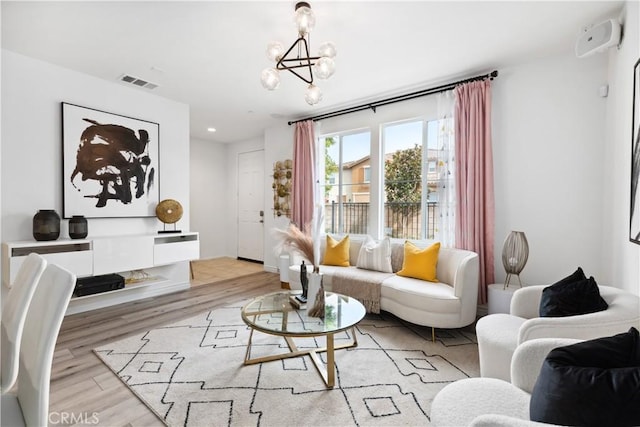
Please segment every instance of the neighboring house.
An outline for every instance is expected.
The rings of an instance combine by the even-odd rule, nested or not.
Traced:
[[[343,177],[349,176],[346,179],[350,181],[350,185],[344,187],[344,190],[348,193],[347,200],[354,203],[368,203],[370,200],[370,186],[371,178],[370,174],[371,170],[370,165],[370,156],[364,156],[366,157],[350,162],[343,164]]]
[[[347,162],[342,165],[342,196],[341,201],[344,203],[366,203],[370,202],[371,181],[371,170],[370,157],[368,155],[353,161]],[[429,190],[428,201],[431,202],[437,201],[437,186],[438,174],[437,165],[439,156],[438,150],[432,149],[428,149],[427,166],[427,177]],[[336,172],[327,177],[326,187],[330,190],[325,194],[325,204],[336,203],[339,201],[339,174]],[[384,160],[388,161],[392,159],[393,153],[387,153]]]
[[[342,203],[368,203],[370,200],[370,155],[357,160],[342,164]],[[335,171],[328,179],[328,183],[331,187],[325,198],[325,203],[330,204],[333,202],[337,203],[339,200],[339,174]]]

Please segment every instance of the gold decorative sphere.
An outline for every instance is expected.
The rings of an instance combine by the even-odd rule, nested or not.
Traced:
[[[156,208],[156,215],[158,219],[162,222],[166,224],[171,224],[176,222],[182,218],[183,212],[183,208],[179,202],[175,200],[171,199],[165,199],[158,204]]]

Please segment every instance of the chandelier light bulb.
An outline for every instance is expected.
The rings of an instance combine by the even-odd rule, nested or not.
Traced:
[[[279,73],[277,69],[271,68],[267,68],[262,71],[261,76],[261,82],[264,88],[271,90],[275,90],[279,86],[280,80]]]
[[[322,79],[326,79],[330,77],[335,71],[335,63],[333,59],[329,57],[322,57],[318,60],[317,60],[314,66],[314,70],[316,77]]]
[[[296,24],[300,35],[305,35],[312,31],[315,26],[315,16],[308,3],[301,2],[296,5],[296,8],[294,18]]]
[[[321,90],[316,86],[312,84],[308,86],[308,88],[305,95],[305,101],[310,105],[314,105],[321,101],[323,96]]]
[[[284,53],[284,48],[282,44],[280,42],[274,41],[275,42],[271,42],[267,45],[267,49],[266,53],[268,58],[272,61],[279,61],[282,57]]]
[[[308,85],[305,95],[305,101],[310,105],[314,105],[320,102],[323,97],[322,91],[313,84],[315,78],[320,79],[326,79],[333,75],[335,71],[336,46],[330,42],[322,43],[319,49],[319,56],[310,56],[309,34],[315,27],[316,18],[308,1],[296,1],[295,6],[294,21],[298,29],[298,37],[289,48],[284,47],[280,42],[272,41],[267,44],[266,55],[271,61],[275,61],[276,65],[272,68],[264,69],[261,74],[261,82],[264,88],[270,90],[275,90],[280,84],[280,70],[286,70],[302,80]]]
[[[322,57],[326,57],[333,58],[335,57],[337,52],[336,49],[335,45],[331,42],[326,42],[322,44],[321,44],[319,48],[319,56]]]

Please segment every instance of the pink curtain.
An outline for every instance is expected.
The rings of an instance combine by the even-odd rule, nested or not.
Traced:
[[[456,96],[455,118],[456,192],[458,199],[456,214],[456,247],[473,251],[479,254],[480,270],[479,303],[483,304],[487,302],[487,286],[494,282],[494,195],[491,127],[491,84],[489,80],[473,82],[458,86],[455,90]]]
[[[293,173],[292,182],[292,209],[291,216],[292,222],[302,230],[310,224],[313,215],[314,199],[315,167],[315,143],[314,126],[313,121],[309,120],[296,123],[294,138]]]

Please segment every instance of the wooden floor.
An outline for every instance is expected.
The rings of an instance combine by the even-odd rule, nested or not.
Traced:
[[[171,323],[209,309],[246,298],[280,290],[279,274],[263,272],[263,266],[255,264],[260,270],[247,275],[246,264],[224,260],[225,269],[232,264],[236,265],[236,275],[241,277],[222,279],[218,276],[213,277],[217,282],[204,285],[206,265],[194,265],[194,282],[198,285],[184,291],[65,317],[57,342],[52,369],[50,409],[50,425],[151,426],[157,426],[163,423],[91,352],[94,348],[161,325]]]
[[[258,263],[239,260],[227,257],[213,259],[193,261],[191,264],[192,277],[191,282],[192,287],[211,283],[222,280],[238,277],[240,273],[247,274],[264,271],[264,266]]]

